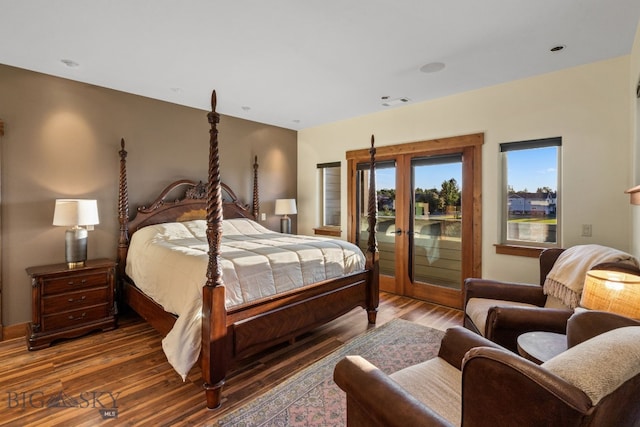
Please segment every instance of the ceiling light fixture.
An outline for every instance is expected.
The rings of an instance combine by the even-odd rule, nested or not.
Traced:
[[[398,98],[394,99],[388,99],[388,97],[383,97],[383,100],[382,105],[387,107],[394,106],[409,102],[410,100],[409,98],[405,97]]]
[[[76,62],[72,60],[68,59],[61,59],[61,62],[70,68],[75,68],[79,67],[79,64]]]
[[[426,64],[421,67],[420,66],[420,71],[424,73],[433,73],[438,72],[444,69],[445,68],[445,64],[441,62],[432,62]]]

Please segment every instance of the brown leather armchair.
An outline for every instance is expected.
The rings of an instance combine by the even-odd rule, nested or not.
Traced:
[[[437,358],[409,367],[388,376],[360,356],[348,356],[338,363],[334,371],[334,380],[347,396],[347,425],[351,427],[362,426],[542,426],[627,426],[640,424],[640,405],[636,404],[640,388],[640,327],[623,328],[603,334],[572,348],[539,366],[462,327],[447,329]]]
[[[545,331],[565,334],[568,319],[573,313],[573,309],[557,304],[550,304],[543,290],[543,285],[548,274],[564,249],[551,248],[542,251],[539,258],[540,280],[539,284],[526,284],[475,278],[466,279],[464,285],[464,326],[492,341],[512,351],[517,351],[517,337],[523,333],[533,331]],[[629,264],[615,263],[603,263],[592,267],[629,272],[639,275],[639,270]]]

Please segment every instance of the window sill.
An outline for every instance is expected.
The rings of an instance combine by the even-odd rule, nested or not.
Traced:
[[[341,230],[339,226],[321,226],[323,227],[318,227],[313,229],[315,235],[323,235],[335,237],[341,237]]]
[[[498,254],[527,257],[538,258],[541,252],[547,248],[537,247],[524,246],[501,244],[495,244],[496,252]]]

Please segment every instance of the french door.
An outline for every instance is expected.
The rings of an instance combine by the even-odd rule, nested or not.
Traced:
[[[458,308],[462,307],[462,283],[466,277],[480,277],[481,223],[480,194],[482,134],[466,136],[391,146],[378,147],[376,158],[376,186],[378,217],[376,233],[380,258],[380,288],[384,290]],[[347,152],[349,172],[349,238],[364,249],[367,242],[366,198],[370,173],[366,150]]]

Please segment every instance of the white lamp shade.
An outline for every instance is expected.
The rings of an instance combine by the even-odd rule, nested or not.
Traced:
[[[584,287],[581,298],[580,305],[591,310],[599,310],[611,312],[624,316],[636,319],[640,318],[640,277],[632,274],[612,271],[598,270],[587,271]]]
[[[275,206],[275,215],[282,215],[295,214],[297,213],[296,204],[296,199],[277,199]]]
[[[99,224],[99,220],[96,200],[78,199],[57,199],[54,212],[53,225],[58,226],[82,226]]]

